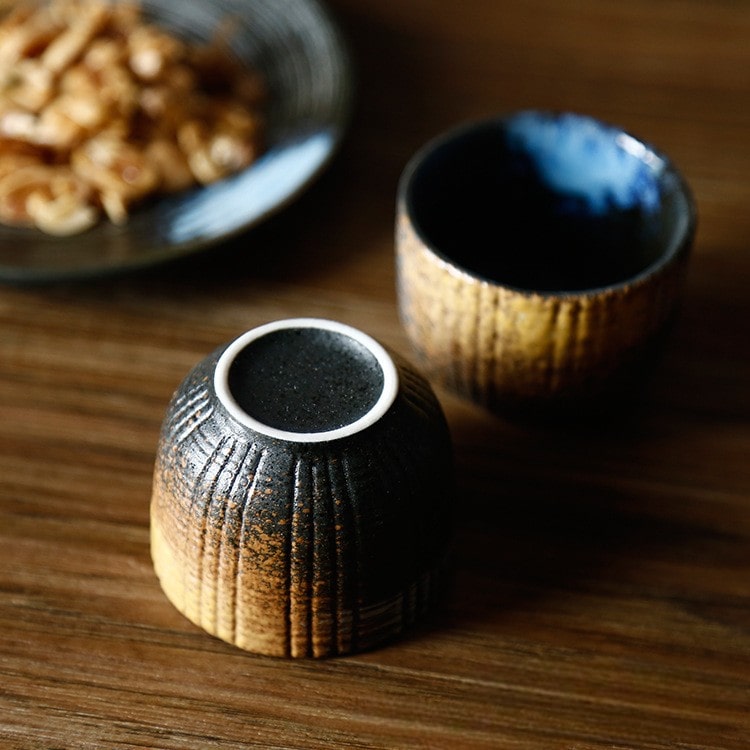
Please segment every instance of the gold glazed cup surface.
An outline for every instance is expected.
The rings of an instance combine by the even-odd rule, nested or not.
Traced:
[[[637,393],[645,375],[651,371],[677,308],[695,230],[696,216],[688,185],[668,158],[650,146],[619,129],[581,115],[532,111],[466,124],[431,141],[414,156],[404,170],[398,190],[396,230],[397,287],[400,318],[423,371],[433,382],[500,413],[556,413],[573,409],[609,410]]]

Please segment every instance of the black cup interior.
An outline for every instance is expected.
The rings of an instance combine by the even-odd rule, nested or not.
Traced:
[[[569,116],[565,122],[555,122],[555,115],[535,115],[545,127],[563,129],[541,143],[525,142],[511,120],[492,120],[463,129],[435,143],[419,156],[402,187],[402,196],[415,228],[427,244],[451,262],[480,277],[523,290],[549,292],[579,291],[622,284],[675,253],[686,239],[690,223],[690,203],[684,184],[666,160],[634,139],[588,118]],[[557,164],[554,148],[567,149]],[[579,126],[587,128],[583,137],[574,130]]]
[[[376,404],[384,388],[384,375],[378,360],[368,348],[358,341],[338,331],[312,327],[300,327],[272,331],[252,341],[237,354],[228,370],[228,389],[241,409],[252,418],[274,429],[297,433],[314,433],[338,429],[354,422],[369,412]]]

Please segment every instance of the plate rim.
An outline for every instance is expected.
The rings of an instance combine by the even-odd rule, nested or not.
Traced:
[[[23,238],[42,237],[52,242],[56,239],[37,230],[0,225],[0,282],[20,285],[82,280],[129,273],[170,263],[206,252],[249,232],[283,211],[295,202],[316,183],[340,151],[353,116],[355,93],[355,75],[352,50],[336,16],[322,0],[298,0],[302,5],[313,10],[321,20],[320,28],[324,29],[337,58],[338,75],[336,79],[335,106],[330,107],[331,116],[326,132],[329,136],[327,146],[310,167],[303,171],[294,185],[269,207],[236,226],[207,238],[188,239],[173,243],[163,243],[152,253],[146,252],[112,261],[103,256],[100,261],[94,258],[90,263],[67,266],[29,266],[3,261],[2,246],[5,242],[16,242]],[[243,171],[227,178],[231,180],[254,169],[252,164]],[[71,241],[86,234],[82,234],[61,239]],[[196,187],[192,189],[195,194],[206,188]],[[162,200],[174,199],[174,195],[163,196]]]

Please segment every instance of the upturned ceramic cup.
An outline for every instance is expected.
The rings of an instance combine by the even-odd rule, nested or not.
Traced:
[[[185,616],[212,634],[251,652],[277,656],[322,657],[369,649],[400,633],[428,613],[435,601],[449,538],[452,479],[450,435],[442,410],[426,380],[407,363],[362,332],[334,321],[306,318],[277,321],[253,329],[205,358],[189,373],[176,392],[165,416],[156,462],[151,509],[151,541],[154,566],[165,594]]]
[[[399,185],[396,228],[397,286],[401,320],[424,372],[436,382],[499,412],[544,413],[561,409],[606,409],[638,391],[635,387],[652,366],[679,300],[696,224],[694,205],[687,184],[667,155],[620,129],[579,114],[525,111],[461,126],[427,144],[408,162]]]

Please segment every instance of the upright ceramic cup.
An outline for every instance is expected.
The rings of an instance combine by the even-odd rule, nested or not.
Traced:
[[[608,408],[630,394],[651,365],[678,304],[697,219],[687,184],[666,155],[616,127],[577,114],[527,111],[464,125],[426,144],[406,166],[399,185],[396,234],[398,299],[401,319],[423,371],[435,381],[499,412],[547,412],[567,408]]]
[[[251,330],[207,357],[191,371],[176,392],[166,413],[156,462],[151,512],[152,558],[163,589],[177,609],[212,634],[249,651],[276,656],[323,657],[371,648],[400,633],[431,610],[449,539],[452,480],[450,437],[444,415],[427,381],[409,365],[362,332],[334,321],[304,318],[278,321]]]

